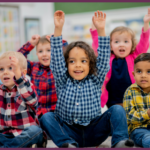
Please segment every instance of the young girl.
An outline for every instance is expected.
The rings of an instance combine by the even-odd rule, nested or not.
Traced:
[[[138,43],[136,47],[135,33],[130,29],[126,27],[117,27],[111,32],[110,37],[111,52],[110,63],[110,69],[106,76],[104,83],[102,87],[101,101],[101,105],[103,108],[106,103],[108,108],[109,108],[113,105],[118,104],[122,105],[123,103],[123,96],[126,89],[133,83],[135,83],[135,80],[132,74],[132,73],[134,69],[134,60],[139,54],[147,52],[147,51],[149,47],[149,41],[150,31],[149,27],[150,17],[150,8],[148,9],[148,13],[144,18],[144,25],[139,43]],[[92,29],[90,29],[90,30],[92,38],[93,41],[92,46],[95,52],[96,53],[97,53],[96,48],[97,50],[98,44],[98,35],[96,30],[91,30],[94,29],[94,25]]]
[[[55,112],[49,112],[43,115],[40,121],[41,126],[47,133],[58,147],[86,147],[97,146],[103,142],[107,138],[111,132],[113,133],[112,140],[112,147],[129,147],[134,145],[133,141],[128,139],[128,134],[126,118],[125,112],[122,106],[117,105],[113,107],[107,111],[102,115],[101,110],[99,99],[101,92],[101,87],[103,83],[105,76],[109,69],[110,47],[110,38],[105,36],[105,23],[106,15],[101,12],[97,11],[93,17],[93,22],[98,32],[98,38],[99,44],[98,51],[98,55],[97,60],[91,47],[84,42],[80,41],[74,42],[68,45],[64,56],[62,49],[62,30],[64,22],[64,13],[61,11],[56,11],[54,15],[54,21],[55,27],[54,36],[51,37],[51,60],[50,67],[53,73],[55,81],[58,100],[56,106]],[[119,116],[116,118],[115,116]]]

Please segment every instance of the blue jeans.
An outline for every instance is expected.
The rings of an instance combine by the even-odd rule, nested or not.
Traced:
[[[150,129],[146,128],[138,128],[136,129],[131,132],[130,137],[134,142],[136,145],[146,148],[150,148]]]
[[[98,117],[92,120],[88,126],[84,126],[76,124],[70,125],[63,121],[60,116],[52,112],[49,112],[43,115],[40,121],[41,126],[46,132],[57,146],[60,147],[65,143],[75,144],[78,147],[88,147],[97,146],[107,139],[111,132],[112,130],[112,147],[116,144],[122,140],[125,140],[129,138],[128,133],[127,125],[126,116],[125,112],[122,106],[118,105],[114,105],[105,112],[105,113]]]
[[[28,127],[23,130],[21,134],[15,137],[11,134],[12,135],[8,134],[4,134],[0,133],[0,147],[3,148],[16,148],[29,147],[34,144],[39,143],[37,144],[42,145],[43,141],[43,132],[41,128],[37,126],[31,125],[33,126]]]

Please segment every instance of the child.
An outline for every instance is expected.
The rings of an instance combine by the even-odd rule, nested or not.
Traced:
[[[39,147],[42,147],[43,141],[43,133],[42,129],[38,126],[39,123],[36,116],[36,111],[35,111],[38,104],[38,101],[36,96],[36,92],[33,85],[25,78],[26,73],[27,69],[27,63],[26,59],[21,53],[17,52],[9,51],[11,52],[6,52],[0,56],[0,79],[3,83],[0,87],[0,147],[3,148],[29,147],[34,144],[38,143]]]
[[[137,46],[136,45],[134,32],[130,29],[126,27],[118,27],[113,30],[110,35],[110,39],[111,43],[110,42],[111,48],[111,52],[112,52],[110,60],[110,69],[106,76],[104,83],[102,87],[101,102],[102,108],[106,103],[108,108],[109,108],[113,105],[118,104],[122,105],[123,101],[123,96],[126,89],[133,83],[135,83],[135,81],[132,75],[133,68],[134,64],[134,60],[140,53],[147,52],[147,51],[149,47],[149,41],[150,31],[149,27],[150,17],[150,8],[148,9],[148,13],[144,18],[144,26],[142,30],[142,32],[140,40]],[[92,36],[93,42],[92,46],[95,52],[98,46],[98,38],[97,31],[95,30],[90,30]]]
[[[133,73],[136,83],[133,84],[126,90],[123,101],[123,106],[126,112],[128,126],[128,130],[131,138],[132,139],[134,140],[135,144],[141,146],[141,147],[150,148],[150,53],[145,53],[141,54],[135,59],[134,64],[134,71]]]
[[[44,129],[58,147],[86,147],[97,146],[103,142],[107,138],[111,132],[113,132],[112,141],[112,147],[129,147],[134,145],[133,141],[128,139],[128,134],[126,118],[125,112],[122,106],[117,105],[111,108],[106,112],[102,116],[101,109],[99,99],[101,92],[101,87],[105,76],[109,69],[109,60],[110,56],[109,45],[109,37],[105,37],[105,24],[106,14],[99,11],[95,12],[95,15],[92,20],[97,29],[99,37],[98,36],[99,42],[98,53],[99,55],[96,61],[96,57],[92,48],[84,42],[80,41],[74,42],[68,45],[64,57],[62,50],[62,30],[64,22],[64,15],[63,11],[56,11],[54,15],[54,21],[55,27],[54,36],[51,37],[51,62],[50,67],[53,73],[56,85],[57,95],[58,99],[56,107],[55,112],[51,112],[44,114],[40,120],[41,127]],[[117,115],[119,117],[114,117]]]
[[[37,114],[39,119],[40,119],[42,115],[48,112],[53,111],[55,110],[57,99],[55,84],[52,72],[49,66],[50,64],[50,55],[51,51],[50,44],[50,40],[48,40],[46,36],[41,37],[38,35],[34,35],[29,42],[28,42],[19,49],[18,52],[20,52],[26,57],[34,47],[35,45],[36,47],[36,53],[38,57],[39,62],[33,62],[28,60],[28,65],[27,74],[31,77],[31,81],[34,85],[36,90],[39,97]],[[63,46],[64,50],[67,44],[68,45],[66,41],[63,40]]]

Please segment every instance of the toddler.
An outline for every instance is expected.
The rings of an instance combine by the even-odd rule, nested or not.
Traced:
[[[125,91],[131,84],[135,82],[135,80],[132,75],[132,73],[134,65],[134,60],[140,53],[147,52],[147,51],[149,47],[149,41],[150,31],[149,27],[150,17],[150,7],[148,10],[148,14],[144,16],[144,26],[142,29],[142,31],[139,43],[136,46],[135,35],[134,33],[130,28],[121,26],[122,27],[117,27],[111,32],[110,37],[110,42],[111,48],[110,46],[111,51],[110,64],[110,69],[106,75],[104,83],[102,87],[101,101],[101,105],[103,108],[106,103],[108,108],[109,108],[113,105],[117,104],[122,105],[123,103],[123,96]],[[91,34],[93,41],[92,47],[96,52],[96,50],[98,46],[98,35],[96,30],[94,30],[90,29]]]
[[[94,24],[97,29],[98,33],[98,39],[99,45],[98,50],[98,55],[97,60],[92,48],[86,43],[81,41],[73,42],[68,45],[64,55],[62,49],[62,30],[65,18],[63,11],[56,11],[54,14],[54,21],[55,27],[54,36],[51,37],[51,60],[50,67],[53,73],[55,81],[58,100],[56,106],[55,112],[49,112],[43,115],[40,121],[41,126],[46,132],[58,147],[64,147],[68,148],[79,147],[88,147],[97,146],[103,142],[110,134],[112,131],[112,147],[132,147],[134,144],[132,140],[129,140],[125,111],[121,106],[117,105],[111,108],[103,114],[101,112],[101,107],[100,103],[99,98],[101,94],[101,87],[103,83],[105,76],[109,69],[110,49],[110,39],[105,34],[105,26],[106,14],[99,11],[95,12],[95,14],[92,19]]]
[[[134,61],[134,70],[133,74],[136,83],[133,84],[126,90],[123,101],[123,106],[126,112],[128,126],[128,130],[130,135],[130,138],[134,140],[135,144],[141,147],[148,148],[150,148],[150,53],[142,53],[144,54],[140,54]]]
[[[26,59],[21,53],[17,52],[9,51],[11,52],[6,52],[0,56],[0,79],[3,83],[0,87],[0,147],[3,148],[31,147],[33,144],[37,144],[40,147],[42,147],[44,141],[42,128],[38,127],[39,123],[36,116],[36,110],[38,103],[38,101],[34,87],[25,77],[27,70],[27,63]]]

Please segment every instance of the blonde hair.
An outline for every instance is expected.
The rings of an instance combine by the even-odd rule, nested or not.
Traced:
[[[130,28],[122,26],[118,26],[120,27],[116,27],[110,34],[110,43],[112,40],[112,35],[116,32],[120,32],[120,34],[126,32],[130,34],[131,35],[131,39],[132,43],[131,52],[129,53],[133,53],[137,44],[137,41],[135,37],[135,32],[134,34],[133,30],[130,29]]]
[[[5,59],[3,58],[8,58],[12,56],[14,56],[19,60],[19,64],[21,68],[22,69],[26,69],[27,71],[27,60],[24,55],[20,52],[8,51],[4,53],[0,56],[0,60]]]
[[[50,42],[46,37],[46,35],[42,36],[41,36],[37,44],[38,45],[40,43],[45,44],[46,43],[50,43]]]

